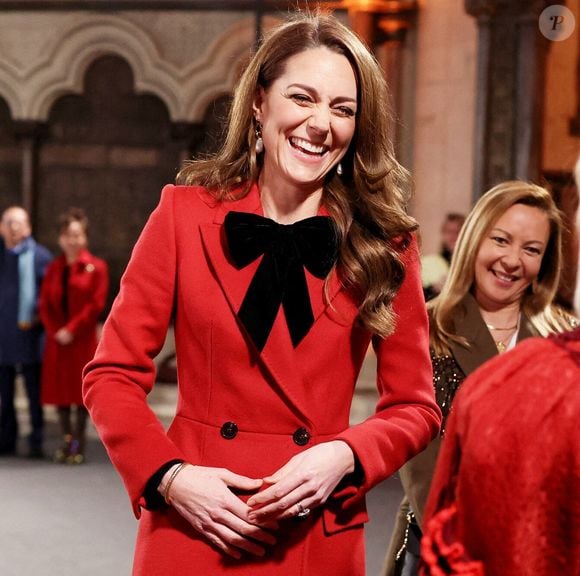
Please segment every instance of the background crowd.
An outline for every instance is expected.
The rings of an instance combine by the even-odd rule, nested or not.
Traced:
[[[57,228],[58,244],[63,253],[54,259],[47,249],[34,240],[28,213],[22,207],[12,206],[3,211],[0,222],[0,376],[0,456],[16,455],[18,448],[19,425],[15,403],[16,377],[21,375],[25,384],[31,425],[26,455],[31,458],[43,458],[44,424],[43,405],[55,405],[57,409],[63,442],[54,455],[55,462],[78,464],[84,461],[85,438],[88,415],[83,403],[81,389],[82,368],[94,355],[97,343],[97,325],[104,309],[108,286],[107,264],[88,251],[88,218],[81,209],[71,208],[61,215]]]

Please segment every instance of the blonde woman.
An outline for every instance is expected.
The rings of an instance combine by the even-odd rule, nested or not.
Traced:
[[[435,473],[425,513],[425,532],[422,549],[425,576],[467,574],[478,576],[545,576],[580,574],[580,500],[578,487],[580,476],[580,429],[577,422],[580,409],[580,326],[574,330],[544,338],[532,338],[501,359],[489,362],[466,381],[455,403]],[[580,275],[576,276],[575,311],[580,315]],[[576,165],[576,192],[580,183],[580,158]],[[576,235],[580,235],[580,219],[576,214]]]
[[[509,181],[497,185],[481,197],[467,218],[459,238],[447,281],[438,297],[429,303],[431,356],[433,364],[435,393],[445,421],[456,393],[464,378],[489,359],[514,347],[519,341],[534,335],[546,335],[571,329],[575,320],[553,304],[558,286],[561,264],[561,216],[549,192],[540,186],[521,181]],[[423,512],[441,440],[435,439],[426,450],[401,467],[400,474],[405,493],[397,524],[386,559],[385,574],[416,574]]]

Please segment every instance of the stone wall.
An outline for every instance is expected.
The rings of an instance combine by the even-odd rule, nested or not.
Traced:
[[[474,149],[473,144],[474,133],[477,56],[477,29],[475,20],[465,13],[462,3],[455,0],[437,0],[437,2],[423,2],[419,14],[417,34],[417,70],[412,171],[416,188],[413,213],[420,223],[423,250],[428,253],[439,250],[441,224],[447,212],[468,212],[471,206]]]
[[[210,151],[214,148],[235,82],[255,43],[255,18],[250,11],[135,11],[106,12],[54,10],[0,13],[0,208],[29,199],[35,237],[57,253],[56,224],[59,213],[71,205],[85,208],[91,221],[90,237],[91,249],[109,263],[112,281],[109,304],[117,291],[118,284],[136,238],[158,200],[162,185],[173,181],[182,161],[193,153]],[[266,16],[262,26],[267,29],[276,19]],[[23,132],[28,140],[16,137]]]

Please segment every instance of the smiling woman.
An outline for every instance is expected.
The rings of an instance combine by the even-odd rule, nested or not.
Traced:
[[[526,337],[570,330],[577,322],[573,317],[553,304],[558,286],[561,262],[561,216],[548,190],[521,180],[500,183],[481,197],[465,221],[456,246],[447,280],[439,296],[429,302],[431,355],[434,369],[434,389],[445,421],[456,393],[466,376],[493,357],[510,349]],[[385,570],[386,575],[397,574],[404,568],[407,574],[416,574],[423,512],[441,442],[437,438],[426,449],[402,467],[400,475],[405,491],[405,497],[401,505],[400,523],[393,536]]]
[[[78,208],[70,208],[60,216],[58,231],[58,243],[63,253],[48,268],[42,286],[39,304],[39,314],[46,331],[42,376],[42,403],[57,406],[62,443],[53,457],[56,463],[83,464],[86,435],[87,411],[83,404],[81,387],[83,366],[93,357],[97,344],[97,323],[105,304],[109,284],[108,265],[88,251],[88,231],[89,221],[84,211]]]
[[[580,574],[580,546],[578,480],[580,476],[580,429],[577,422],[580,409],[580,328],[561,334],[531,339],[506,355],[491,361],[466,380],[455,402],[429,496],[425,517],[426,528],[422,550],[424,576],[467,574],[491,576],[547,576]],[[580,183],[580,157],[576,167],[577,192]],[[580,314],[580,303],[576,302],[575,313]],[[580,275],[576,283],[577,294],[580,289]]]
[[[141,516],[134,575],[201,573],[246,576],[299,575],[363,576],[365,569],[364,551],[365,493],[428,444],[439,430],[440,417],[431,384],[427,317],[421,287],[415,221],[407,214],[408,176],[393,156],[386,84],[379,64],[350,30],[330,16],[298,16],[274,30],[257,51],[241,78],[234,97],[225,141],[217,154],[188,163],[177,177],[181,186],[167,186],[134,251],[96,355],[85,371],[85,399],[96,425],[127,486],[137,516]],[[173,314],[179,385],[178,413],[167,435],[144,400],[155,380],[153,357],[162,345]],[[374,415],[356,426],[349,426],[349,413],[356,381],[371,341],[377,356],[377,383],[380,398]]]
[[[288,212],[297,204],[302,204],[302,210],[316,213],[316,209],[322,197],[324,180],[328,172],[335,167],[346,154],[355,131],[357,103],[357,83],[354,71],[347,58],[325,47],[318,47],[299,53],[287,60],[283,74],[268,87],[260,89],[254,104],[255,118],[261,129],[265,152],[263,165],[259,180],[265,214],[280,222],[289,221]],[[297,218],[300,214],[293,214],[291,218]]]
[[[501,353],[506,350],[506,341],[512,337],[518,327],[521,301],[527,289],[538,276],[550,236],[550,224],[548,214],[540,208],[523,204],[514,204],[498,219],[482,240],[475,259],[474,281],[473,292],[487,326],[495,340]]]

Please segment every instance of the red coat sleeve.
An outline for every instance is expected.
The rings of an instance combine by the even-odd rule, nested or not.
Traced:
[[[432,379],[432,368],[429,354],[428,333],[428,321],[420,277],[420,268],[417,244],[414,240],[405,253],[404,261],[406,272],[405,279],[393,303],[397,319],[396,329],[392,335],[384,339],[374,337],[373,346],[377,356],[377,382],[379,398],[375,414],[363,422],[344,431],[338,438],[348,443],[355,453],[363,473],[362,481],[336,496],[346,497],[345,506],[357,500],[372,487],[395,472],[410,458],[423,450],[440,430],[441,414],[435,400]]]
[[[171,317],[176,280],[176,252],[173,213],[173,187],[169,186],[163,190],[160,203],[149,219],[134,249],[129,263],[121,282],[120,290],[105,326],[95,357],[85,368],[83,387],[84,401],[114,464],[125,482],[136,516],[140,515],[141,498],[147,481],[165,463],[173,459],[185,459],[184,455],[167,436],[161,423],[147,404],[146,397],[154,385],[155,377],[154,358],[162,348]]]

